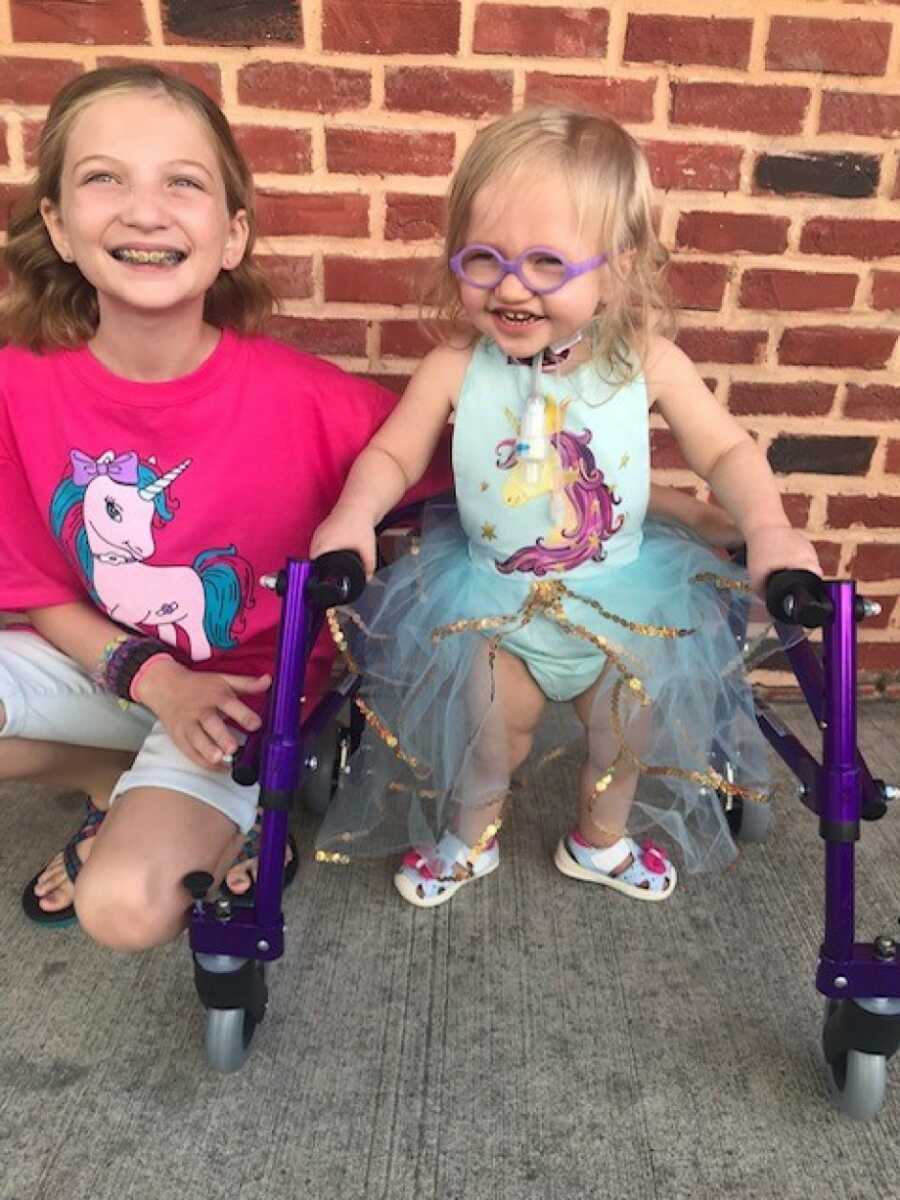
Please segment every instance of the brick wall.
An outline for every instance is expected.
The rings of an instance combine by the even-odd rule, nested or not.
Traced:
[[[759,439],[778,473],[792,519],[811,531],[829,573],[853,573],[884,609],[862,632],[861,657],[870,689],[900,693],[900,324],[900,154],[900,2],[817,0],[575,0],[565,5],[528,0],[253,0],[0,0],[0,214],[26,179],[46,103],[61,84],[82,70],[125,59],[152,59],[188,76],[222,103],[256,172],[267,262],[285,299],[277,331],[294,343],[400,388],[425,345],[415,322],[418,283],[437,249],[446,181],[480,123],[530,101],[553,101],[605,109],[628,126],[646,147],[658,193],[661,234],[674,253],[672,281],[680,308],[680,340],[716,393]],[[657,429],[653,445],[660,478],[693,487],[667,431]]]

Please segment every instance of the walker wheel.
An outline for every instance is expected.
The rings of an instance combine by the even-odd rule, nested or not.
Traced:
[[[207,1059],[212,1069],[224,1073],[236,1072],[243,1066],[249,1054],[254,1034],[264,1015],[265,1007],[257,1017],[249,1010],[244,1008],[230,1009],[220,1009],[210,1008],[206,1010],[206,1034],[205,1039]],[[257,968],[265,996],[265,965],[259,961]]]
[[[725,813],[726,819],[733,837],[737,840],[750,843],[761,843],[768,839],[773,823],[773,814],[770,804],[738,796],[729,796],[723,792],[718,792],[719,800]]]
[[[842,1001],[827,1000],[823,1028],[823,1044],[828,1074],[828,1091],[832,1106],[850,1119],[861,1121],[873,1118],[882,1109],[886,1091],[888,1058],[884,1055],[848,1048],[836,1052],[829,1036],[829,1025],[838,1018]]]
[[[305,808],[314,815],[323,816],[329,807],[336,786],[337,772],[341,764],[343,744],[347,737],[347,731],[333,720],[316,738],[311,747],[309,758],[314,760],[314,765],[305,767],[300,783],[299,796]]]

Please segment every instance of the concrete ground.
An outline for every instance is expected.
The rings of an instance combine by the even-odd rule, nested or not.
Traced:
[[[78,817],[78,799],[18,786],[0,794],[0,1200],[255,1200],[259,1197],[309,1197],[315,1200],[754,1200],[896,1200],[900,1193],[900,1083],[895,1069],[882,1115],[865,1125],[848,1122],[827,1104],[818,1042],[822,1001],[812,986],[822,909],[822,852],[814,818],[787,792],[776,800],[776,831],[765,845],[748,845],[735,866],[716,878],[688,877],[670,903],[648,906],[562,878],[551,865],[552,849],[569,819],[574,758],[542,765],[537,752],[524,769],[518,803],[504,831],[502,868],[437,911],[415,911],[394,894],[389,863],[342,869],[311,864],[308,823],[298,820],[304,853],[298,880],[286,897],[289,951],[273,971],[271,1008],[244,1071],[224,1078],[209,1071],[202,1050],[202,1021],[184,942],[135,958],[122,957],[92,945],[78,929],[50,932],[28,924],[18,906],[22,885],[62,841]],[[893,815],[865,828],[858,854],[860,936],[896,930],[900,884],[900,825]],[[860,741],[874,774],[900,780],[898,705],[862,706]],[[814,728],[798,707],[781,710],[814,745]],[[562,717],[552,712],[544,744],[559,740]]]

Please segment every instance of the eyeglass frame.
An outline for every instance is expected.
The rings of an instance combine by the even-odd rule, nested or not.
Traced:
[[[463,247],[447,262],[454,275],[469,286],[482,290],[490,290],[499,286],[509,274],[513,274],[528,291],[536,295],[547,295],[556,292],[573,279],[608,263],[613,255],[606,253],[572,264],[564,255],[552,247],[542,246],[529,247],[514,259],[507,259],[494,247],[486,244],[474,243]],[[537,288],[525,279],[522,273],[522,265],[527,257],[542,252],[559,259],[565,270],[564,278],[558,283],[546,288]],[[467,277],[463,270],[462,257],[472,251],[487,251],[496,261],[501,274],[492,283],[478,283]]]

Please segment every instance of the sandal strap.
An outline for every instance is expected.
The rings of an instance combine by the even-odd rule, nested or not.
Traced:
[[[76,850],[78,844],[95,836],[106,815],[105,811],[99,810],[89,798],[86,803],[85,817],[81,825],[65,844],[62,852],[64,868],[69,879],[74,883],[83,863]]]

